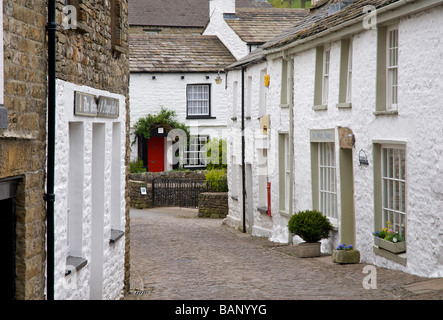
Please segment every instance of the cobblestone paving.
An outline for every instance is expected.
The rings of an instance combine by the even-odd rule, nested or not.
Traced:
[[[141,213],[131,217],[131,292],[123,299],[128,300],[291,300],[310,300],[351,299],[356,300],[443,299],[443,290],[432,290],[418,295],[402,287],[429,279],[377,267],[377,289],[364,289],[362,280],[368,275],[363,273],[364,264],[340,265],[332,263],[330,256],[306,259],[298,258],[292,255],[292,246],[273,243],[264,238],[259,238],[244,234],[222,224],[222,220],[195,218],[187,211],[177,209],[177,214],[154,215]]]

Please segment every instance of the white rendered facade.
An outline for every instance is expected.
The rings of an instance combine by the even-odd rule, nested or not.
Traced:
[[[293,139],[290,144],[293,149],[293,192],[291,196],[292,213],[320,207],[319,155],[326,144],[333,147],[334,179],[327,180],[335,187],[336,201],[326,205],[336,207],[336,216],[331,219],[335,227],[329,239],[322,240],[322,252],[329,252],[345,240],[353,244],[361,251],[362,262],[428,277],[441,277],[443,273],[442,193],[443,185],[440,178],[442,167],[440,156],[443,147],[439,111],[442,102],[441,61],[443,28],[437,23],[443,18],[443,8],[440,4],[421,11],[417,2],[417,12],[407,14],[403,7],[389,16],[380,14],[377,29],[355,26],[339,33],[326,35],[298,46],[288,47],[286,53],[276,50],[266,56],[266,61],[245,66],[245,110],[251,107],[251,120],[245,120],[245,153],[246,175],[246,193],[254,195],[246,203],[246,229],[254,235],[265,236],[275,242],[302,241],[297,237],[291,238],[286,227],[291,212],[286,212],[284,198],[288,190],[281,190],[284,167],[283,142],[290,130],[289,106],[282,103],[282,57],[293,63],[293,87]],[[395,210],[404,220],[407,252],[397,255],[385,254],[375,247],[372,233],[384,226],[386,217],[381,213],[387,210],[383,202],[383,152],[384,148],[401,151],[405,158],[399,167],[400,177],[394,178],[397,187],[395,202],[400,204]],[[388,58],[377,50],[386,33],[394,28],[398,31],[398,47],[396,64],[398,75],[396,106],[379,104],[390,97],[383,96],[376,80],[381,78],[380,61]],[[241,191],[232,197],[232,190],[241,190],[241,138],[231,141],[228,169],[233,174],[228,174],[230,190],[228,225],[239,227],[243,222]],[[328,97],[317,104],[315,88],[319,51],[323,47],[329,48]],[[264,140],[250,133],[260,131],[260,79],[264,74],[270,75],[270,85],[265,88],[266,114],[270,116],[268,134]],[[265,182],[271,182],[271,217],[258,209],[263,203],[262,191]],[[231,70],[228,74],[228,96],[233,97],[234,82],[241,83],[242,70]],[[267,152],[267,172],[259,169],[259,163],[263,163],[263,144]],[[342,54],[351,52],[351,63],[345,68],[342,62]],[[240,132],[240,119],[229,124]],[[346,140],[351,133],[355,139],[353,148]],[[350,83],[341,76],[343,67],[349,75]],[[368,165],[360,163],[359,156],[366,157]],[[248,169],[252,172],[252,185],[248,180]],[[343,85],[349,87],[352,92],[342,92]],[[260,179],[260,173],[265,173],[266,179]],[[252,87],[248,82],[252,78]]]

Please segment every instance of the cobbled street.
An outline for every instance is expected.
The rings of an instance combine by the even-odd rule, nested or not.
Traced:
[[[198,219],[196,210],[174,208],[131,210],[131,292],[123,299],[128,300],[305,300],[351,299],[356,300],[443,299],[443,279],[427,279],[391,270],[376,267],[377,289],[365,289],[363,285],[364,278],[369,275],[362,272],[366,264],[340,265],[332,263],[330,256],[304,259],[293,256],[291,245],[273,243],[266,239],[245,234],[222,224],[222,219]]]

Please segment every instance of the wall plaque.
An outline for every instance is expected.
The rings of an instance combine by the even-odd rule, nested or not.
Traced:
[[[74,106],[74,115],[79,116],[103,117],[116,118],[119,116],[119,101],[118,99],[102,96],[96,96],[91,94],[75,91]]]
[[[310,141],[313,142],[335,142],[335,130],[333,129],[326,129],[324,130],[310,130]]]

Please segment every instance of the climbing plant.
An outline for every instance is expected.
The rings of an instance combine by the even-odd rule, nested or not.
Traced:
[[[149,114],[145,117],[141,118],[136,122],[135,126],[135,137],[142,136],[147,140],[150,138],[151,132],[153,130],[160,127],[165,129],[165,132],[168,132],[173,129],[182,129],[186,134],[189,138],[189,130],[187,126],[183,123],[179,122],[176,118],[176,112],[173,110],[169,110],[163,107],[162,106],[160,112],[156,114]],[[134,139],[133,143],[134,145],[135,141]]]

